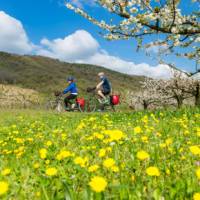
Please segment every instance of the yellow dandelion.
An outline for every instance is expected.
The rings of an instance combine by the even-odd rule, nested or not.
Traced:
[[[170,138],[169,138],[165,140],[165,144],[168,146],[172,144],[173,142],[174,141]]]
[[[119,172],[119,167],[117,166],[112,166],[111,169],[113,172]]]
[[[169,175],[171,174],[169,173],[171,173],[169,169],[167,168],[166,170],[166,174]]]
[[[49,176],[53,176],[57,175],[57,169],[53,167],[49,168],[47,168],[46,171],[46,175]]]
[[[200,200],[200,193],[195,193],[193,196],[193,200]]]
[[[97,165],[91,165],[88,169],[89,172],[94,172],[98,170],[99,166]]]
[[[50,140],[46,142],[47,147],[48,146],[51,146],[53,144],[52,141],[51,142]]]
[[[118,141],[124,139],[126,136],[122,131],[118,130],[105,130],[104,133],[109,136],[109,140],[110,142],[113,141]]]
[[[72,156],[71,152],[70,151],[62,150],[56,157],[57,160],[62,160],[71,156]]]
[[[11,173],[11,169],[7,168],[3,170],[2,170],[1,174],[3,175],[1,176],[6,176],[10,174]]]
[[[160,172],[158,168],[156,167],[152,167],[154,166],[147,168],[146,171],[147,175],[152,176],[160,176]]]
[[[149,155],[146,151],[140,150],[142,151],[137,152],[137,155],[136,155],[139,160],[144,160],[149,159],[150,156]]]
[[[106,149],[100,149],[99,152],[99,157],[104,157],[106,154]]]
[[[132,182],[136,181],[135,180],[135,176],[133,174],[131,177]]]
[[[40,157],[41,159],[45,159],[47,155],[47,150],[44,148],[43,148],[39,150]]]
[[[1,196],[7,193],[7,192],[9,188],[9,187],[8,183],[4,181],[0,181],[0,196]]]
[[[196,176],[197,174],[198,179],[200,179],[200,169],[199,167],[196,171]]]
[[[96,192],[100,192],[104,191],[107,186],[107,182],[105,178],[98,176],[94,176],[96,177],[93,177],[89,183],[90,186],[92,190]]]
[[[200,155],[200,148],[196,145],[192,146],[189,147],[191,148],[189,148],[192,154],[196,155]]]
[[[38,163],[34,163],[33,167],[34,169],[38,169],[40,166],[41,165],[37,162]]]
[[[81,157],[77,157],[74,159],[74,163],[81,166],[81,167],[85,167],[88,163],[88,158],[87,157],[83,158]]]
[[[109,159],[104,160],[103,165],[104,167],[108,168],[112,168],[115,164],[115,160],[111,158],[107,158]]]
[[[141,127],[138,126],[134,128],[134,133],[138,134],[142,132],[142,131]]]

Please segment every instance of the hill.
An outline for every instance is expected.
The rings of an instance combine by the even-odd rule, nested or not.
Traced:
[[[73,64],[59,61],[59,60],[49,58],[40,56],[33,56],[27,55],[23,56],[1,52],[0,53],[0,83],[5,84],[17,85],[17,86],[21,87],[35,90],[40,93],[47,94],[51,93],[56,90],[63,90],[66,86],[66,76],[73,75],[78,80],[77,84],[78,84],[80,92],[84,92],[88,86],[94,86],[98,80],[97,74],[101,71],[105,72],[111,81],[113,86],[114,91],[131,90],[138,90],[140,87],[140,81],[144,80],[144,77],[138,76],[131,76],[123,74],[103,68],[98,66],[85,64]]]

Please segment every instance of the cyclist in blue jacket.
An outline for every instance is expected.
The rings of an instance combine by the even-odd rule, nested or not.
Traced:
[[[67,94],[69,92],[70,94],[66,97],[65,97],[64,101],[66,109],[66,110],[69,109],[69,104],[71,104],[71,100],[76,99],[78,94],[78,90],[76,85],[74,77],[71,77],[71,76],[67,78],[67,82],[69,83],[68,87],[63,91],[63,94]]]

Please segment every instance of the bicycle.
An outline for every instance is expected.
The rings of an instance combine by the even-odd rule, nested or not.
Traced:
[[[62,112],[66,111],[65,107],[62,93],[58,92],[55,92],[54,95],[54,99],[48,101],[45,106],[46,109],[49,110],[60,112]],[[82,106],[77,100],[76,98],[71,104],[71,105],[67,110],[67,111],[72,112],[76,111],[80,112],[84,112],[83,104]]]
[[[87,90],[86,90],[88,94],[89,94],[87,99],[85,100],[84,111],[85,112],[92,112],[99,111],[103,112],[106,111],[110,111],[108,110],[115,112],[116,110],[115,111],[115,106],[112,102],[112,96],[106,96],[106,97],[108,101],[108,103],[103,103],[99,97],[96,93],[96,88],[87,88]]]

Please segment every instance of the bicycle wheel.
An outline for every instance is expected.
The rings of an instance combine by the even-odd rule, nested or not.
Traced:
[[[84,107],[80,109],[83,111],[81,112],[95,112],[97,107],[97,100],[94,98],[90,98],[86,100],[85,103]]]

